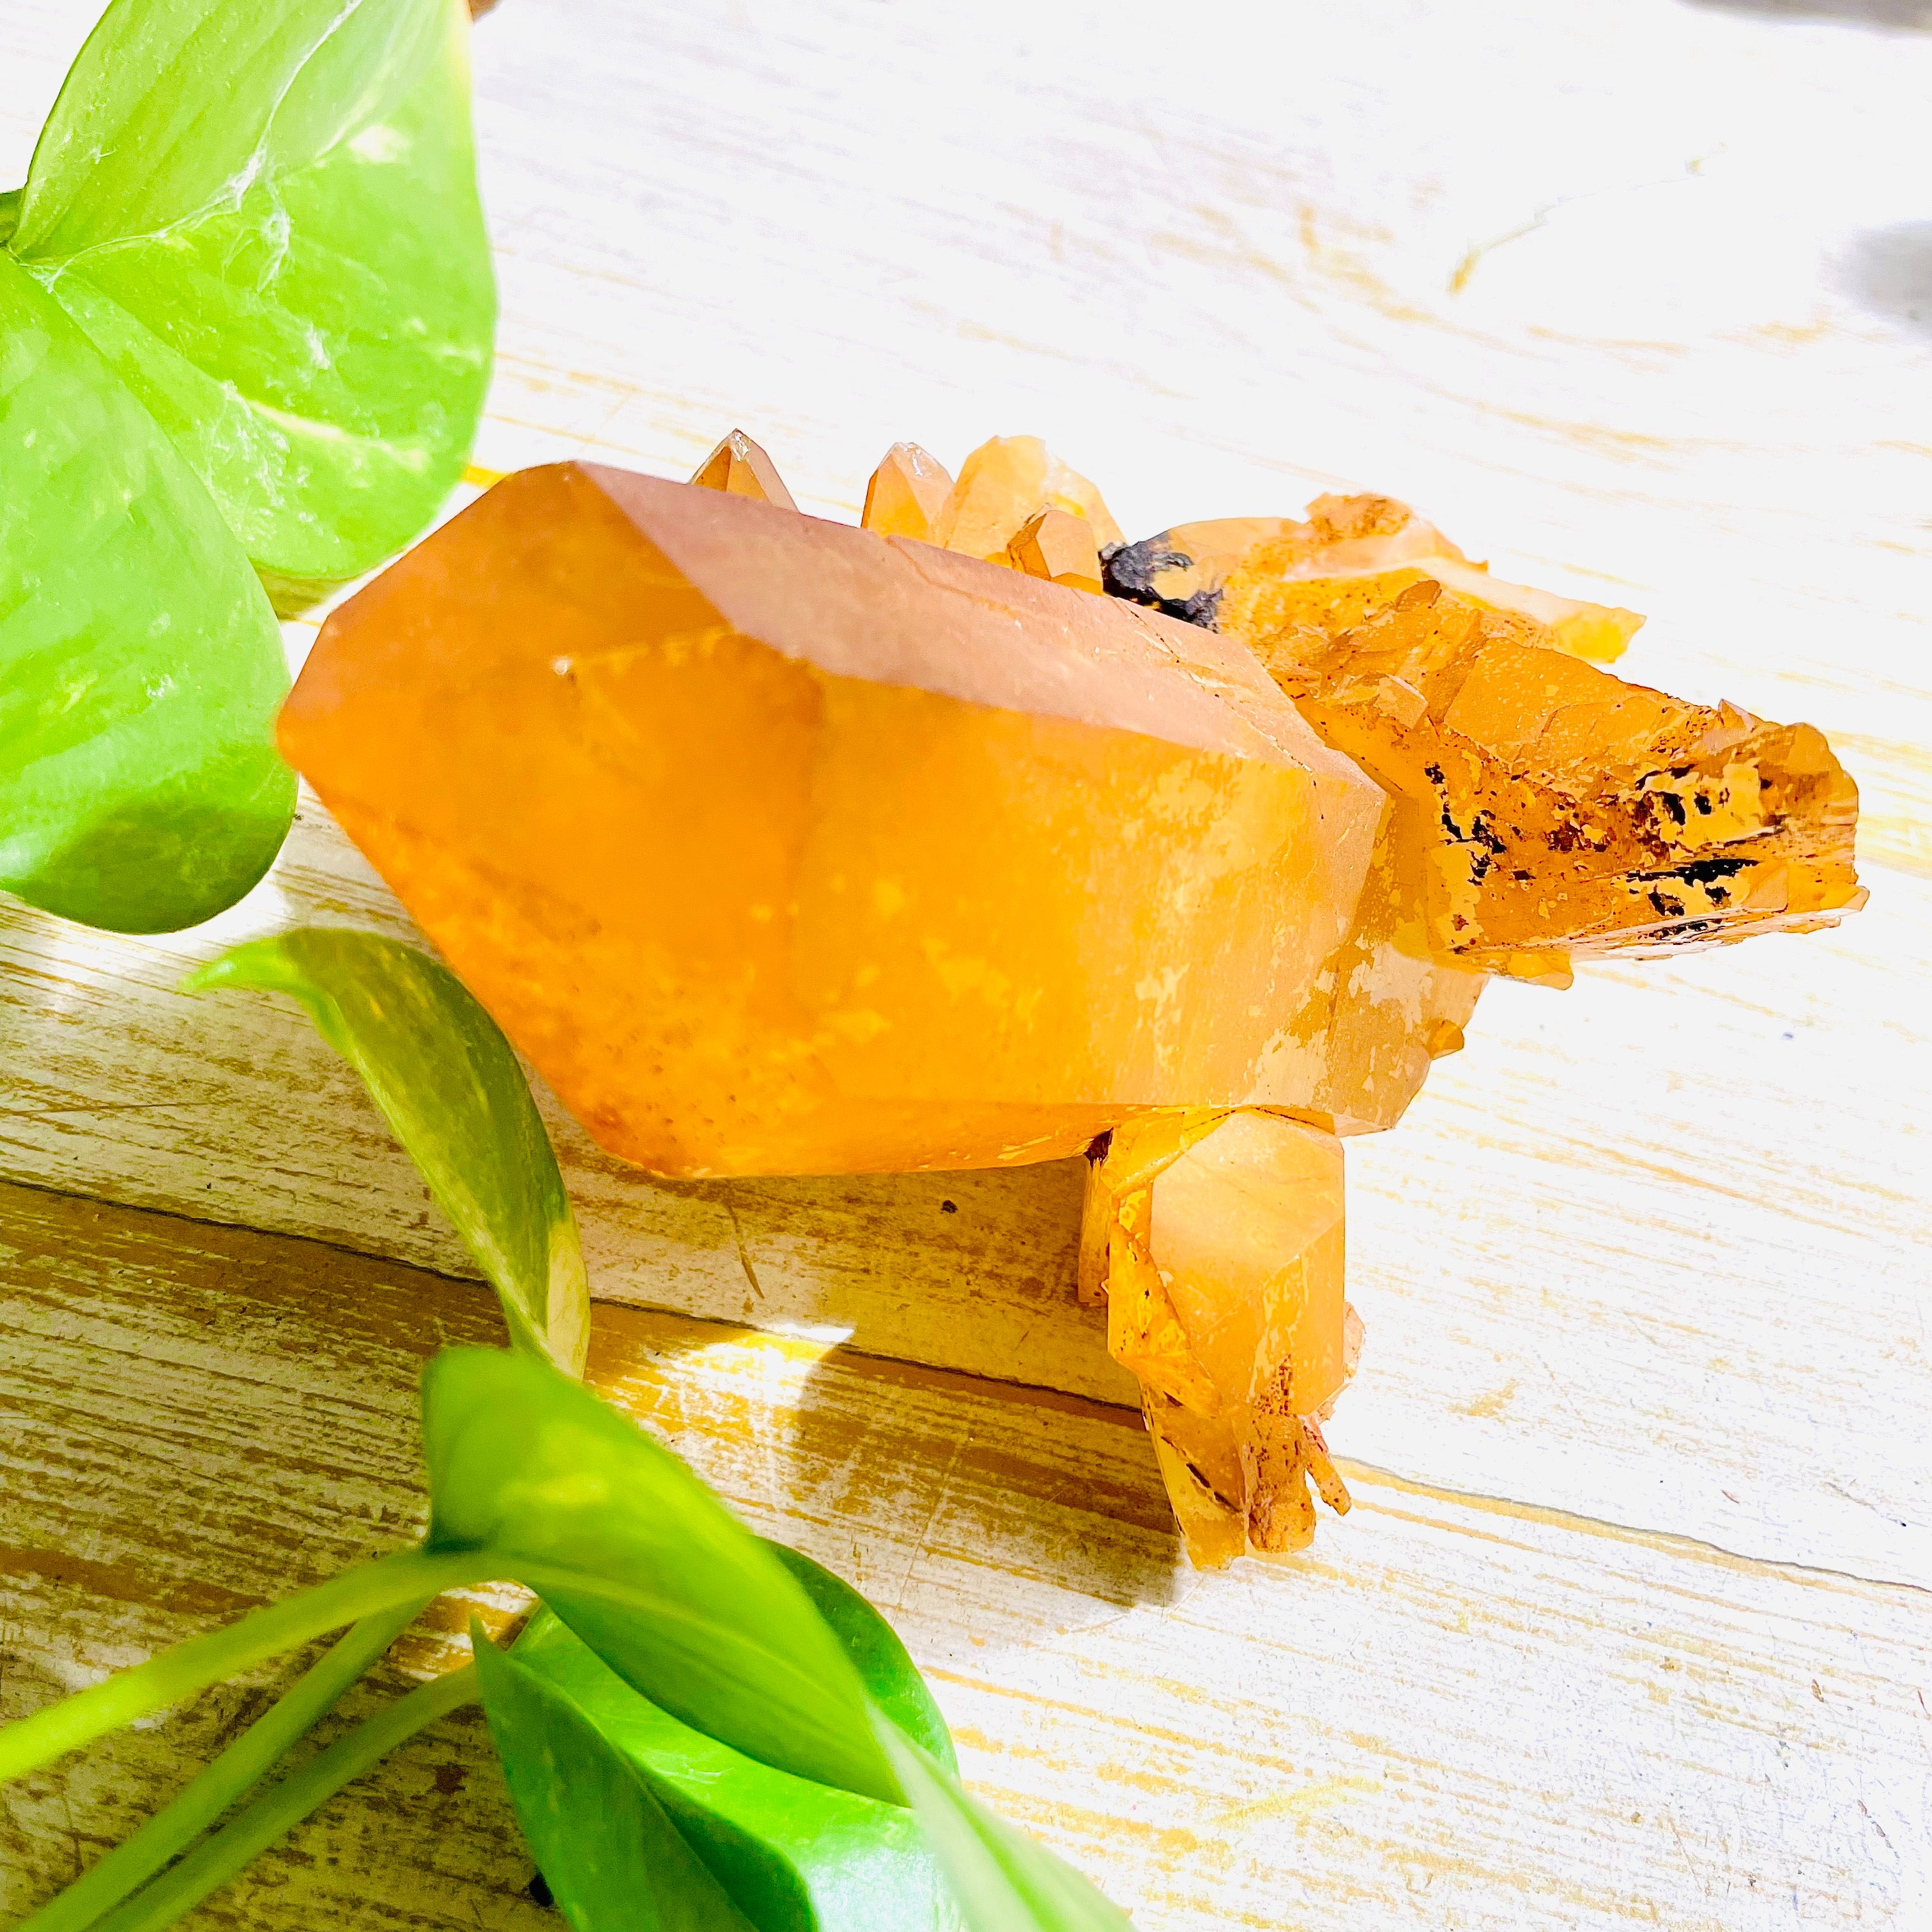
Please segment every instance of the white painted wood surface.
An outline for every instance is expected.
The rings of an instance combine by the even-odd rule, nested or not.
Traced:
[[[622,1172],[567,1133],[566,1154],[600,1293],[850,1341],[820,1371],[789,1343],[674,1346],[694,1454],[734,1497],[879,1592],[934,1664],[986,1786],[1080,1856],[1147,1925],[1921,1925],[1929,1912],[1932,1347],[1932,38],[1889,0],[1427,4],[912,8],[879,0],[794,0],[784,8],[504,0],[476,34],[480,131],[505,303],[498,375],[478,460],[495,469],[575,453],[679,475],[734,422],[764,440],[806,507],[849,517],[885,444],[909,434],[954,461],[986,434],[1035,431],[1100,482],[1131,535],[1193,516],[1286,511],[1339,484],[1402,494],[1505,574],[1647,610],[1628,674],[1826,728],[1862,783],[1869,909],[1835,934],[1584,972],[1566,995],[1502,986],[1399,1130],[1351,1147],[1352,1270],[1370,1348],[1334,1430],[1363,1507],[1287,1569],[1177,1580],[1144,1442],[1104,1410],[1063,1410],[998,1382],[1122,1400],[1096,1323],[1067,1298],[1076,1202],[1069,1172],[667,1188]],[[454,1270],[461,1258],[353,1087],[291,1013],[170,991],[184,965],[242,933],[311,916],[399,928],[398,909],[316,814],[274,879],[214,932],[136,943],[0,910],[0,1172],[40,1185]],[[191,1228],[171,1277],[164,1223],[131,1216],[98,1292],[140,1288],[155,1327],[127,1329],[128,1406],[79,1403],[79,1364],[113,1358],[49,1262],[13,1272],[76,1354],[6,1354],[94,1447],[79,1540],[152,1570],[160,1489],[113,1492],[115,1459],[152,1453],[140,1400],[180,1408],[223,1356],[170,1352],[199,1294]],[[302,1372],[236,1370],[280,1391],[252,1465],[220,1460],[234,1514],[332,1551],[375,1468],[399,1537],[406,1465],[369,1432],[313,1491],[300,1409],[350,1401],[363,1354],[338,1334]],[[0,24],[0,175],[22,173],[34,128],[93,10],[86,0],[13,0]],[[223,1612],[190,1594],[172,1623],[128,1620],[110,1590],[16,1598],[7,1575],[8,1643],[33,1667],[63,1644],[108,1661]],[[820,1382],[884,1376],[851,1350],[990,1378],[928,1381],[832,1454],[812,1447]],[[464,1923],[508,1864],[453,1875],[403,1791],[394,1829],[431,1922]],[[272,1588],[237,1534],[160,1564],[245,1596]],[[57,1543],[64,1505],[9,1486],[0,1543]],[[1088,1468],[1134,1531],[1067,1516]],[[231,1908],[229,1923],[306,1923],[268,1886]],[[1028,1445],[964,1486],[949,1462],[984,1441]],[[120,1817],[94,1774],[52,1802]],[[319,1276],[364,1282],[367,1263],[310,1251]],[[198,1748],[192,1721],[139,1786]],[[184,1362],[171,1394],[143,1364]]]
[[[1196,1577],[1183,1566],[1158,1477],[1132,1413],[662,1314],[606,1309],[592,1348],[592,1379],[677,1446],[754,1523],[838,1568],[887,1610],[934,1684],[972,1780],[1004,1810],[1101,1875],[1143,1927],[1664,1925],[1698,1932],[1834,1923],[1911,1923],[1925,1880],[1922,1592],[1724,1556],[1691,1543],[1454,1496],[1352,1468],[1358,1508],[1304,1561]],[[33,1633],[0,1688],[0,1715],[407,1534],[418,1508],[410,1396],[416,1368],[438,1341],[488,1340],[494,1320],[482,1292],[351,1256],[324,1277],[312,1245],[0,1186],[0,1398],[32,1429],[7,1438],[10,1619]],[[530,1871],[476,1727],[446,1724],[273,1854],[203,1923],[270,1927],[536,1927],[518,1891]],[[0,1912],[10,1915],[145,1810],[275,1679],[269,1673],[8,1790],[0,1819]]]

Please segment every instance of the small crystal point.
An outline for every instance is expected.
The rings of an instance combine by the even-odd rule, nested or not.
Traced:
[[[1007,558],[1014,568],[1025,574],[1096,594],[1102,593],[1099,551],[1093,528],[1084,519],[1050,507],[1037,512],[1007,544]]]
[[[916,442],[902,441],[892,445],[868,482],[861,526],[878,534],[934,542],[938,520],[952,489],[953,478],[944,466]]]
[[[740,430],[734,429],[721,440],[690,479],[693,484],[796,509],[796,504],[764,448]]]
[[[1310,1485],[1336,1509],[1348,1508],[1347,1493],[1328,1462],[1318,1424],[1353,1371],[1360,1334],[1343,1300],[1342,1145],[1332,1134],[1270,1112],[1243,1109],[1144,1118],[1119,1129],[1090,1173],[1082,1244],[1083,1272],[1103,1270],[1110,1352],[1142,1382],[1147,1421],[1192,1561],[1208,1568],[1244,1553],[1278,1553],[1306,1546],[1315,1529]]]
[[[1008,546],[1024,524],[1042,509],[1054,508],[1084,519],[1092,528],[1099,548],[1120,542],[1122,533],[1094,484],[1056,458],[1038,437],[1017,436],[991,439],[969,454],[935,526],[935,540],[946,548],[1010,568]]]

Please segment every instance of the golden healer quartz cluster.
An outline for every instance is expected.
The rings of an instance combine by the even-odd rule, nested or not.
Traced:
[[[1430,822],[1424,893],[1430,951],[1491,970],[1559,979],[1571,956],[1678,946],[1828,923],[1864,902],[1852,863],[1856,788],[1812,727],[1767,725],[1730,705],[1696,706],[1617,680],[1588,661],[1615,658],[1642,621],[1630,611],[1580,604],[1495,580],[1402,506],[1378,497],[1318,500],[1306,520],[1232,520],[1168,530],[1109,560],[1121,593],[1192,615],[1248,644],[1318,734]]]
[[[1826,922],[1860,902],[1850,860],[1856,794],[1818,734],[1624,686],[1602,670],[1639,620],[1496,580],[1398,504],[1324,498],[1304,521],[1261,518],[1183,526],[1127,544],[1094,485],[1027,436],[986,443],[952,476],[916,444],[895,445],[872,478],[858,529],[800,514],[763,450],[734,430],[686,484],[571,464],[509,477],[331,616],[281,717],[281,746],[457,969],[602,1145],[666,1176],[897,1171],[1088,1157],[1078,1292],[1106,1306],[1110,1351],[1138,1378],[1162,1473],[1196,1562],[1301,1548],[1313,1532],[1313,1492],[1347,1508],[1320,1426],[1352,1370],[1361,1331],[1344,1298],[1343,1136],[1394,1125],[1496,971],[1561,983],[1575,954],[1658,949]]]

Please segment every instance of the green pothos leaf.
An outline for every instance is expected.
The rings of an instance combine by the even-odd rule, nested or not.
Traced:
[[[556,1895],[580,1932],[1130,1932],[1129,1922],[1077,1872],[972,1799],[927,1738],[944,1727],[883,1619],[808,1559],[754,1539],[682,1463],[592,1394],[534,1356],[461,1348],[437,1355],[423,1376],[423,1432],[430,1487],[430,1528],[422,1546],[349,1571],[41,1711],[0,1732],[0,1779],[16,1775],[343,1622],[418,1605],[426,1590],[493,1576],[526,1582],[548,1603],[508,1656],[474,1630],[478,1683],[520,1818]],[[237,1858],[301,1814],[286,1798],[299,1773],[236,1821]]]
[[[494,325],[494,285],[474,174],[464,0],[284,0],[262,7],[224,0],[115,0],[75,61],[37,147],[8,247],[88,334],[199,475],[253,561],[272,579],[298,584],[345,579],[401,547],[432,518],[462,471],[481,412]]]
[[[472,1642],[488,1720],[526,1838],[556,1901],[577,1932],[766,1932],[747,1918],[667,1815],[650,1780],[628,1754],[616,1749],[575,1698],[514,1655],[499,1652],[478,1625],[472,1625]]]
[[[757,1932],[954,1932],[960,1922],[950,1888],[910,1810],[789,1774],[746,1756],[674,1718],[631,1688],[552,1615],[535,1618],[506,1661],[550,1690],[549,1700],[499,1698],[487,1671],[483,1681],[491,1730],[534,1856],[579,1932],[628,1932],[627,1894],[595,1882],[622,1858],[612,1828],[579,1801],[579,1786],[617,1782],[614,1766],[587,1770],[586,1757],[616,1761],[645,1787],[672,1828]],[[565,1700],[577,1723],[559,1723],[556,1698]],[[638,1847],[642,1858],[660,1856],[656,1840]]]
[[[295,782],[271,743],[269,721],[287,683],[283,648],[268,599],[205,490],[182,457],[64,311],[3,248],[0,251],[0,886],[52,912],[97,926],[134,932],[169,931],[213,916],[245,893],[271,864],[293,814]]]
[[[112,0],[68,75],[22,188],[0,196],[0,888],[83,922],[128,931],[169,931],[206,919],[241,897],[271,862],[292,814],[293,782],[271,748],[270,722],[287,680],[262,581],[290,603],[376,563],[424,526],[460,475],[480,414],[494,333],[494,286],[474,176],[463,0]]]
[[[518,1062],[494,1022],[451,972],[424,954],[394,940],[346,929],[307,928],[238,946],[191,974],[184,985],[190,992],[243,986],[288,994],[302,1004],[328,1044],[350,1063],[499,1295],[514,1342],[574,1375],[581,1372],[588,1337],[588,1288],[576,1226],[550,1144]]]
[[[896,1804],[898,1786],[871,1730],[864,1681],[797,1581],[675,1456],[593,1394],[530,1358],[493,1351],[452,1348],[435,1357],[424,1372],[424,1444],[431,1496],[428,1552],[489,1551],[508,1577],[568,1570],[622,1587],[622,1602],[600,1588],[537,1580],[550,1609],[632,1688],[681,1720],[748,1756],[806,1780]]]
[[[799,1551],[766,1539],[765,1548],[792,1574],[850,1658],[871,1700],[904,1733],[956,1775],[958,1764],[951,1732],[927,1684],[892,1626],[859,1591]]]

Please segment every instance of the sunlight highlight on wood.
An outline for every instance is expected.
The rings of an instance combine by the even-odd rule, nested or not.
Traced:
[[[1144,1928],[1280,1924],[1400,1923],[1425,1886],[1432,1921],[1480,1922],[1499,1898],[1556,1901],[1570,1926],[1654,1922],[1730,1932],[1738,1900],[1798,1898],[1813,1923],[1870,1922],[1898,1899],[1904,1874],[1864,1852],[1879,1832],[1906,1843],[1927,1719],[1912,1685],[1926,1622],[1924,1592],[1740,1560],[1682,1541],[1609,1534],[1562,1514],[1432,1494],[1354,1467],[1358,1510],[1296,1563],[1197,1576],[1182,1564],[1149,1444],[1133,1412],[667,1313],[602,1311],[591,1379],[686,1457],[758,1530],[792,1541],[859,1586],[888,1613],[934,1682],[976,1790],[1100,1876]],[[421,1492],[410,1442],[416,1372],[434,1342],[487,1340],[496,1318],[482,1288],[283,1238],[0,1186],[6,1404],[38,1420],[11,1460],[4,1568],[11,1652],[0,1714],[14,1716],[57,1691],[412,1534]],[[452,1721],[272,1853],[232,1900],[250,1927],[323,1916],[346,1928],[524,1924],[528,1868],[476,1731]],[[180,1778],[238,1707],[236,1692],[219,1692],[10,1790],[0,1908],[10,1916],[71,1871],[74,1845],[113,1837]],[[1484,1695],[1484,1675],[1507,1661],[1510,1696]],[[142,1419],[101,1442],[108,1415]]]

